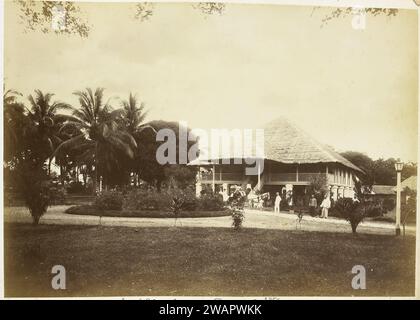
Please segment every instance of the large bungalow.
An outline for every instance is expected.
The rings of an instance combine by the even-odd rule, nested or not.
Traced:
[[[321,176],[325,177],[327,184],[332,196],[335,200],[340,197],[354,197],[354,177],[364,172],[329,147],[319,143],[286,119],[280,118],[269,123],[264,129],[264,171],[259,175],[250,176],[245,174],[245,164],[234,164],[233,158],[230,164],[213,163],[223,159],[223,155],[218,159],[203,158],[200,154],[199,158],[189,163],[199,167],[196,186],[197,195],[205,188],[218,192],[220,191],[230,194],[232,187],[253,188],[257,187],[263,192],[270,192],[270,194],[290,192],[297,197],[307,195],[308,187],[314,179],[318,179]]]

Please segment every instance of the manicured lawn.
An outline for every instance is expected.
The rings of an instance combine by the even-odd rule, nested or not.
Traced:
[[[90,215],[108,217],[122,217],[165,218],[170,218],[174,219],[174,215],[170,211],[156,210],[136,210],[138,211],[130,210],[123,210],[119,211],[115,210],[106,210],[98,209],[94,206],[90,205],[79,205],[77,206],[73,206],[65,210],[65,213],[71,214],[86,215]],[[195,218],[206,217],[213,217],[228,216],[232,214],[227,210],[221,210],[219,211],[181,211],[178,215],[179,218],[184,218],[191,217]]]
[[[415,237],[397,238],[390,236],[362,235],[255,229],[244,229],[238,232],[228,229],[182,228],[141,228],[65,226],[42,225],[35,227],[25,224],[5,224],[5,296],[56,296],[171,295],[251,296],[344,295],[396,296],[414,295]],[[67,290],[56,291],[51,288],[51,269],[53,265],[64,265],[67,273]],[[364,265],[367,272],[367,290],[353,290],[351,284],[353,265]]]

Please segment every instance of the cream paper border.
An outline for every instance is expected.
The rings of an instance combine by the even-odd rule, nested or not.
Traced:
[[[314,299],[325,300],[420,300],[420,240],[418,236],[418,222],[416,226],[416,259],[415,282],[415,296],[411,297],[378,297],[330,296],[310,296],[306,297],[292,296],[250,296],[246,297],[238,296],[124,296],[102,297],[79,297],[57,298],[53,297],[39,298],[4,298],[4,215],[0,213],[0,299],[9,300],[31,300],[35,299],[52,300],[119,300],[213,300],[230,300],[234,299],[247,300],[310,300]],[[392,8],[417,10],[418,22],[418,75],[420,74],[420,61],[419,57],[420,49],[420,29],[419,24],[420,0],[309,0],[232,0],[228,1],[224,0],[218,0],[214,2],[230,3],[265,4],[307,6],[347,7]],[[0,82],[3,94],[3,79],[4,61],[3,57],[4,35],[4,0],[0,0],[0,15],[2,23],[0,25],[0,34],[1,38],[0,43],[1,56],[0,71],[1,78]],[[198,0],[168,0],[164,1],[156,0],[141,1],[129,0],[122,1],[114,0],[75,0],[74,2],[162,2],[170,3],[203,2]],[[417,183],[417,214],[416,221],[420,221],[420,206],[419,201],[420,197],[419,193],[420,189],[419,183]],[[0,190],[1,188],[0,208],[3,208],[3,170],[0,170]],[[3,112],[0,113],[0,133],[1,141],[3,141]],[[418,76],[418,110],[419,110],[420,92],[420,80]],[[0,143],[0,155],[3,160],[3,143]],[[420,149],[418,148],[417,166],[420,156]],[[420,122],[420,114],[418,111],[418,125]],[[0,105],[3,109],[3,100],[1,99]],[[418,129],[418,137],[420,137],[419,131]],[[417,176],[420,171],[419,166]]]

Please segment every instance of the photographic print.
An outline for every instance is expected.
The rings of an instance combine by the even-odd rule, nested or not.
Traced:
[[[323,298],[416,297],[416,242],[418,139],[418,5],[416,1],[359,1],[109,2],[12,0],[3,2],[4,29],[3,52],[3,189],[4,298],[77,298],[142,297],[266,299],[319,297]],[[166,306],[159,313],[169,315],[178,311]],[[260,312],[249,305],[246,314]],[[188,308],[177,314],[188,315]]]

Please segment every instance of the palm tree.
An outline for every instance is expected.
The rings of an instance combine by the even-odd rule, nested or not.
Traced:
[[[22,133],[22,128],[24,127],[25,111],[25,106],[21,103],[17,103],[17,96],[22,96],[22,94],[16,91],[12,90],[5,90],[5,87],[3,86],[4,93],[3,96],[3,121],[4,129],[3,127],[4,139],[5,159],[9,160],[12,158],[11,154],[16,151],[16,147],[18,147],[19,133]]]
[[[4,88],[3,101],[4,105],[9,105],[17,102],[16,101],[17,96],[21,96],[23,95],[19,92],[11,89],[5,90],[5,86]]]
[[[64,148],[77,149],[82,152],[79,158],[80,163],[94,163],[93,181],[94,193],[96,189],[98,174],[98,169],[101,165],[110,167],[115,155],[121,152],[131,158],[133,157],[133,151],[137,145],[133,137],[119,126],[117,120],[122,110],[113,110],[108,102],[103,104],[103,88],[98,88],[94,91],[87,87],[85,91],[78,91],[73,93],[79,98],[80,108],[76,108],[72,107],[73,115],[72,119],[66,122],[61,129],[62,132],[70,129],[73,133],[71,138],[61,144],[56,150],[56,154]]]
[[[120,118],[120,123],[125,129],[129,133],[134,137],[137,143],[138,147],[135,151],[136,151],[134,159],[130,159],[128,166],[131,170],[135,171],[136,175],[136,183],[138,183],[138,173],[136,169],[136,162],[137,162],[140,150],[140,147],[143,147],[140,137],[141,132],[146,129],[151,129],[156,135],[156,129],[149,124],[143,124],[148,112],[145,108],[144,102],[139,104],[136,95],[131,94],[130,92],[128,100],[123,100]]]
[[[28,99],[30,103],[30,109],[27,109],[28,116],[35,128],[42,144],[40,147],[45,151],[45,157],[49,159],[48,164],[48,173],[50,173],[51,162],[53,157],[54,149],[63,141],[59,135],[59,130],[62,125],[68,118],[66,115],[59,114],[58,111],[71,109],[69,105],[65,103],[51,100],[54,94],[48,93],[44,94],[41,90],[35,90],[35,96],[29,95]]]
[[[147,115],[148,111],[146,111],[143,103],[138,104],[137,97],[131,93],[129,95],[129,99],[122,101],[122,111],[121,120],[127,131],[129,133],[133,136],[140,131],[146,126],[142,124]]]

